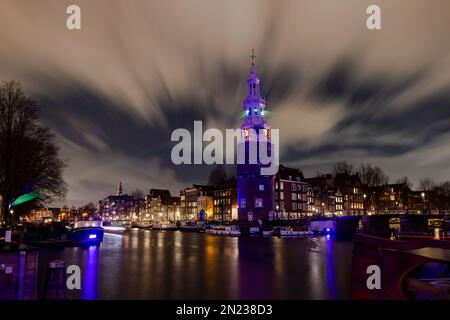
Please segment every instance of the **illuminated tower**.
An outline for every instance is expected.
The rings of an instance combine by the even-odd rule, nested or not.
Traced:
[[[260,152],[260,148],[264,146],[262,153],[270,156],[273,149],[271,142],[271,130],[266,120],[265,101],[260,94],[260,81],[257,75],[254,61],[255,55],[252,51],[252,63],[247,84],[248,89],[246,98],[243,103],[244,115],[244,122],[241,127],[241,131],[242,139],[238,146],[238,152],[245,153],[245,163],[238,163],[237,168],[238,190],[238,220],[243,221],[272,220],[273,215],[274,197],[274,175],[261,175],[261,170],[265,165],[261,164]]]

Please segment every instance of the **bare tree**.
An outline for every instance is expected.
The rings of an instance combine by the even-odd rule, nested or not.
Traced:
[[[411,189],[413,188],[413,183],[411,182],[407,176],[405,176],[399,179],[397,179],[396,183],[400,184],[404,184]]]
[[[353,165],[348,163],[345,161],[341,161],[336,163],[333,169],[333,173],[335,174],[342,173],[347,173],[351,174],[354,173],[354,169]]]
[[[432,179],[428,178],[424,178],[420,179],[419,187],[420,191],[429,191],[433,190],[436,186],[436,184]]]
[[[442,183],[435,187],[435,189],[437,193],[445,196],[450,197],[450,181],[446,181]]]
[[[360,178],[362,183],[367,187],[374,187],[383,185],[388,183],[389,182],[389,178],[380,167],[376,166],[372,166],[371,164],[361,164],[357,172]]]
[[[66,186],[61,176],[66,163],[58,158],[59,149],[54,142],[54,138],[49,128],[39,121],[37,103],[24,95],[19,83],[14,81],[1,83],[0,90],[0,194],[2,198],[2,220],[8,221],[9,206],[16,198],[25,193],[34,192],[38,195],[41,202],[50,202],[56,198],[63,199],[66,193]]]

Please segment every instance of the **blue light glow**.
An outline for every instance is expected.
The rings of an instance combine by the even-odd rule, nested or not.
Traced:
[[[89,237],[89,239],[96,239],[97,237],[97,235],[95,234],[90,234]]]
[[[97,298],[96,290],[97,282],[97,268],[98,250],[98,246],[90,246],[86,252],[86,261],[85,265],[83,269],[83,275],[84,273],[82,288],[82,300],[93,300]]]

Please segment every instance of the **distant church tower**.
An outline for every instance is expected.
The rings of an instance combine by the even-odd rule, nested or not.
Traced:
[[[265,167],[260,163],[259,152],[259,146],[258,142],[262,141],[267,147],[264,153],[269,155],[273,148],[271,141],[271,129],[265,118],[265,101],[260,94],[260,81],[256,73],[256,68],[254,62],[254,51],[251,52],[252,63],[247,84],[248,89],[247,96],[243,103],[244,115],[245,120],[241,127],[241,131],[242,139],[238,146],[238,154],[245,151],[245,164],[239,164],[239,160],[237,167],[238,191],[238,220],[243,221],[272,220],[273,216],[274,198],[274,175],[261,175],[261,167]],[[249,154],[249,150],[257,150],[257,160],[252,162]],[[255,132],[258,134],[251,134]]]
[[[123,183],[119,182],[117,194],[118,196],[123,194],[122,185],[122,184]]]

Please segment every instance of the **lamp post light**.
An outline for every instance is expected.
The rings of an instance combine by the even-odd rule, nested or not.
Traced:
[[[426,212],[425,203],[425,192],[422,192],[421,194],[423,202],[423,211],[424,215],[426,213],[425,210]]]
[[[366,215],[366,211],[367,211],[366,207],[366,203],[367,195],[365,194],[363,194],[364,202],[363,200],[363,205],[364,215]]]

